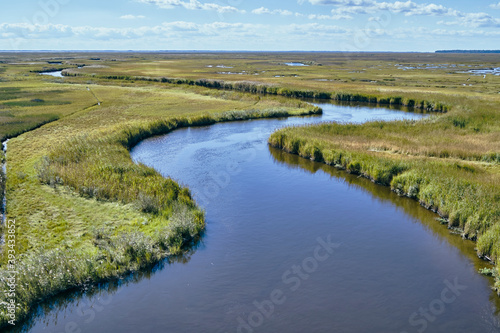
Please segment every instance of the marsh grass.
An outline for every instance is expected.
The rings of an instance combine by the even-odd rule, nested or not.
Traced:
[[[47,84],[36,81],[28,81],[21,84],[18,82],[9,82],[0,88],[0,140],[3,141],[6,139],[15,137],[25,132],[33,130],[46,124],[57,120],[62,117],[91,106],[95,104],[95,100],[89,99],[87,94],[80,88],[55,86],[51,84]]]
[[[303,90],[295,88],[289,88],[274,84],[270,84],[248,81],[239,81],[233,82],[220,80],[204,79],[166,78],[167,77],[156,78],[140,76],[114,75],[92,75],[80,73],[64,72],[64,76],[73,76],[90,77],[100,79],[127,81],[141,81],[165,83],[177,85],[199,86],[212,89],[234,91],[254,94],[282,96],[292,98],[322,99],[346,102],[357,102],[384,105],[409,107],[427,111],[438,112],[448,112],[449,106],[441,102],[436,102],[425,100],[418,100],[411,98],[406,98],[399,96],[378,96],[371,94],[366,94],[346,92],[330,92],[318,90]]]
[[[311,126],[297,127],[290,131],[283,131],[282,134],[289,136],[287,149],[295,152],[292,146],[296,144],[295,139],[291,137],[292,133],[297,134],[296,140],[309,137],[321,140],[344,150],[358,150],[386,152],[405,155],[455,159],[496,164],[500,162],[500,117],[493,105],[484,104],[480,109],[468,109],[463,106],[459,106],[451,112],[419,121],[409,120],[388,122],[374,121],[360,125],[332,123]]]
[[[4,201],[6,182],[6,177],[5,173],[3,169],[3,163],[5,162],[1,162],[0,165],[0,213],[3,217],[4,212],[5,213]],[[3,235],[3,225],[0,225],[0,230]]]
[[[144,139],[153,136],[167,133],[178,128],[190,126],[205,126],[213,123],[257,118],[280,117],[286,117],[295,114],[307,115],[320,113],[321,109],[311,106],[309,110],[303,110],[298,113],[283,109],[235,111],[225,112],[214,115],[207,114],[189,117],[157,120],[134,126],[119,126],[115,128],[115,133],[104,136],[84,136],[70,139],[51,151],[49,155],[42,158],[36,166],[38,179],[44,184],[54,187],[60,185],[68,186],[83,197],[96,199],[102,201],[117,201],[125,204],[136,203],[143,212],[163,216],[167,219],[170,215],[173,202],[181,202],[193,208],[195,207],[188,189],[179,187],[173,180],[163,177],[153,169],[140,163],[136,164],[131,162],[129,152],[131,148]]]
[[[15,137],[25,132],[33,130],[42,126],[48,123],[55,121],[59,119],[59,115],[53,114],[38,114],[34,115],[30,115],[8,119],[0,124],[0,141]]]

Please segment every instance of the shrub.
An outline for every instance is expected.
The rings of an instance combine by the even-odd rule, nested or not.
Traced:
[[[161,210],[161,205],[157,198],[141,193],[139,193],[137,201],[140,210],[146,213],[158,214]]]
[[[452,120],[453,126],[460,128],[465,128],[467,124],[467,120],[461,117],[453,117]]]
[[[324,161],[322,152],[321,151],[318,147],[314,146],[311,149],[311,159],[314,161],[318,162],[322,162]]]
[[[362,169],[360,162],[352,162],[348,164],[347,169],[348,172],[354,174],[360,174]]]

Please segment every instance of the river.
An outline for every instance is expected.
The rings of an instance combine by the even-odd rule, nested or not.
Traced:
[[[478,274],[476,270],[487,265],[475,256],[474,243],[463,240],[436,221],[437,215],[423,208],[415,201],[397,196],[387,188],[328,166],[299,158],[268,147],[267,139],[275,129],[285,126],[332,121],[364,122],[373,119],[420,119],[423,114],[363,106],[323,104],[324,116],[256,120],[217,124],[206,127],[179,129],[167,135],[146,140],[131,150],[132,159],[154,167],[165,176],[170,176],[191,189],[200,205],[206,210],[207,229],[200,243],[186,256],[163,262],[152,271],[138,274],[90,293],[70,293],[40,307],[38,316],[29,321],[25,329],[31,332],[135,332],[384,332],[406,333],[417,332],[498,332],[500,325],[494,314],[498,306],[498,299],[491,289],[491,280]]]

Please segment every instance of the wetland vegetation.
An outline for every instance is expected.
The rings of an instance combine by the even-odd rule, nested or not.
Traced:
[[[445,218],[450,228],[477,242],[477,253],[496,262],[500,255],[500,75],[475,75],[474,70],[500,67],[495,54],[382,54],[276,53],[214,54],[102,53],[97,55],[72,53],[1,53],[0,59],[0,139],[9,139],[6,181],[7,219],[16,221],[16,269],[20,272],[16,284],[16,318],[23,318],[37,302],[66,290],[114,278],[150,266],[166,256],[179,253],[204,231],[204,213],[196,204],[189,190],[151,168],[131,160],[129,150],[144,138],[167,133],[179,127],[201,126],[225,121],[318,114],[320,109],[296,98],[314,98],[408,106],[438,113],[422,121],[371,122],[364,124],[333,123],[281,129],[269,137],[270,144],[303,157],[333,165],[391,187],[400,194],[416,199]],[[8,277],[9,253],[3,250],[1,275]],[[44,76],[38,73],[62,69],[63,77]],[[219,69],[228,67],[236,74],[221,74]],[[0,319],[4,326],[10,318],[4,313]],[[290,66],[286,63],[303,64],[308,66]],[[495,268],[490,274],[500,276]]]

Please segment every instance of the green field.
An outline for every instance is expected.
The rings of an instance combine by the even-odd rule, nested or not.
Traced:
[[[0,138],[11,138],[8,144],[6,193],[7,199],[7,220],[16,220],[15,265],[20,274],[17,281],[17,318],[25,316],[36,302],[65,290],[118,276],[150,266],[160,259],[180,252],[204,231],[204,215],[191,197],[189,190],[162,176],[152,168],[132,162],[128,150],[141,140],[181,127],[205,125],[223,121],[317,113],[318,109],[293,97],[310,97],[418,107],[427,111],[441,111],[422,121],[373,122],[362,125],[331,124],[283,129],[273,134],[269,141],[273,146],[365,176],[419,201],[448,220],[449,227],[478,242],[478,253],[495,261],[500,253],[500,76],[474,74],[474,70],[500,67],[498,56],[491,54],[417,54],[265,53],[184,54],[132,53],[1,53],[0,58]],[[3,251],[1,274],[8,277],[9,251]],[[64,78],[39,75],[42,71],[63,69]],[[287,66],[289,62],[303,63],[308,66]],[[0,321],[3,326],[10,319],[4,314]]]

